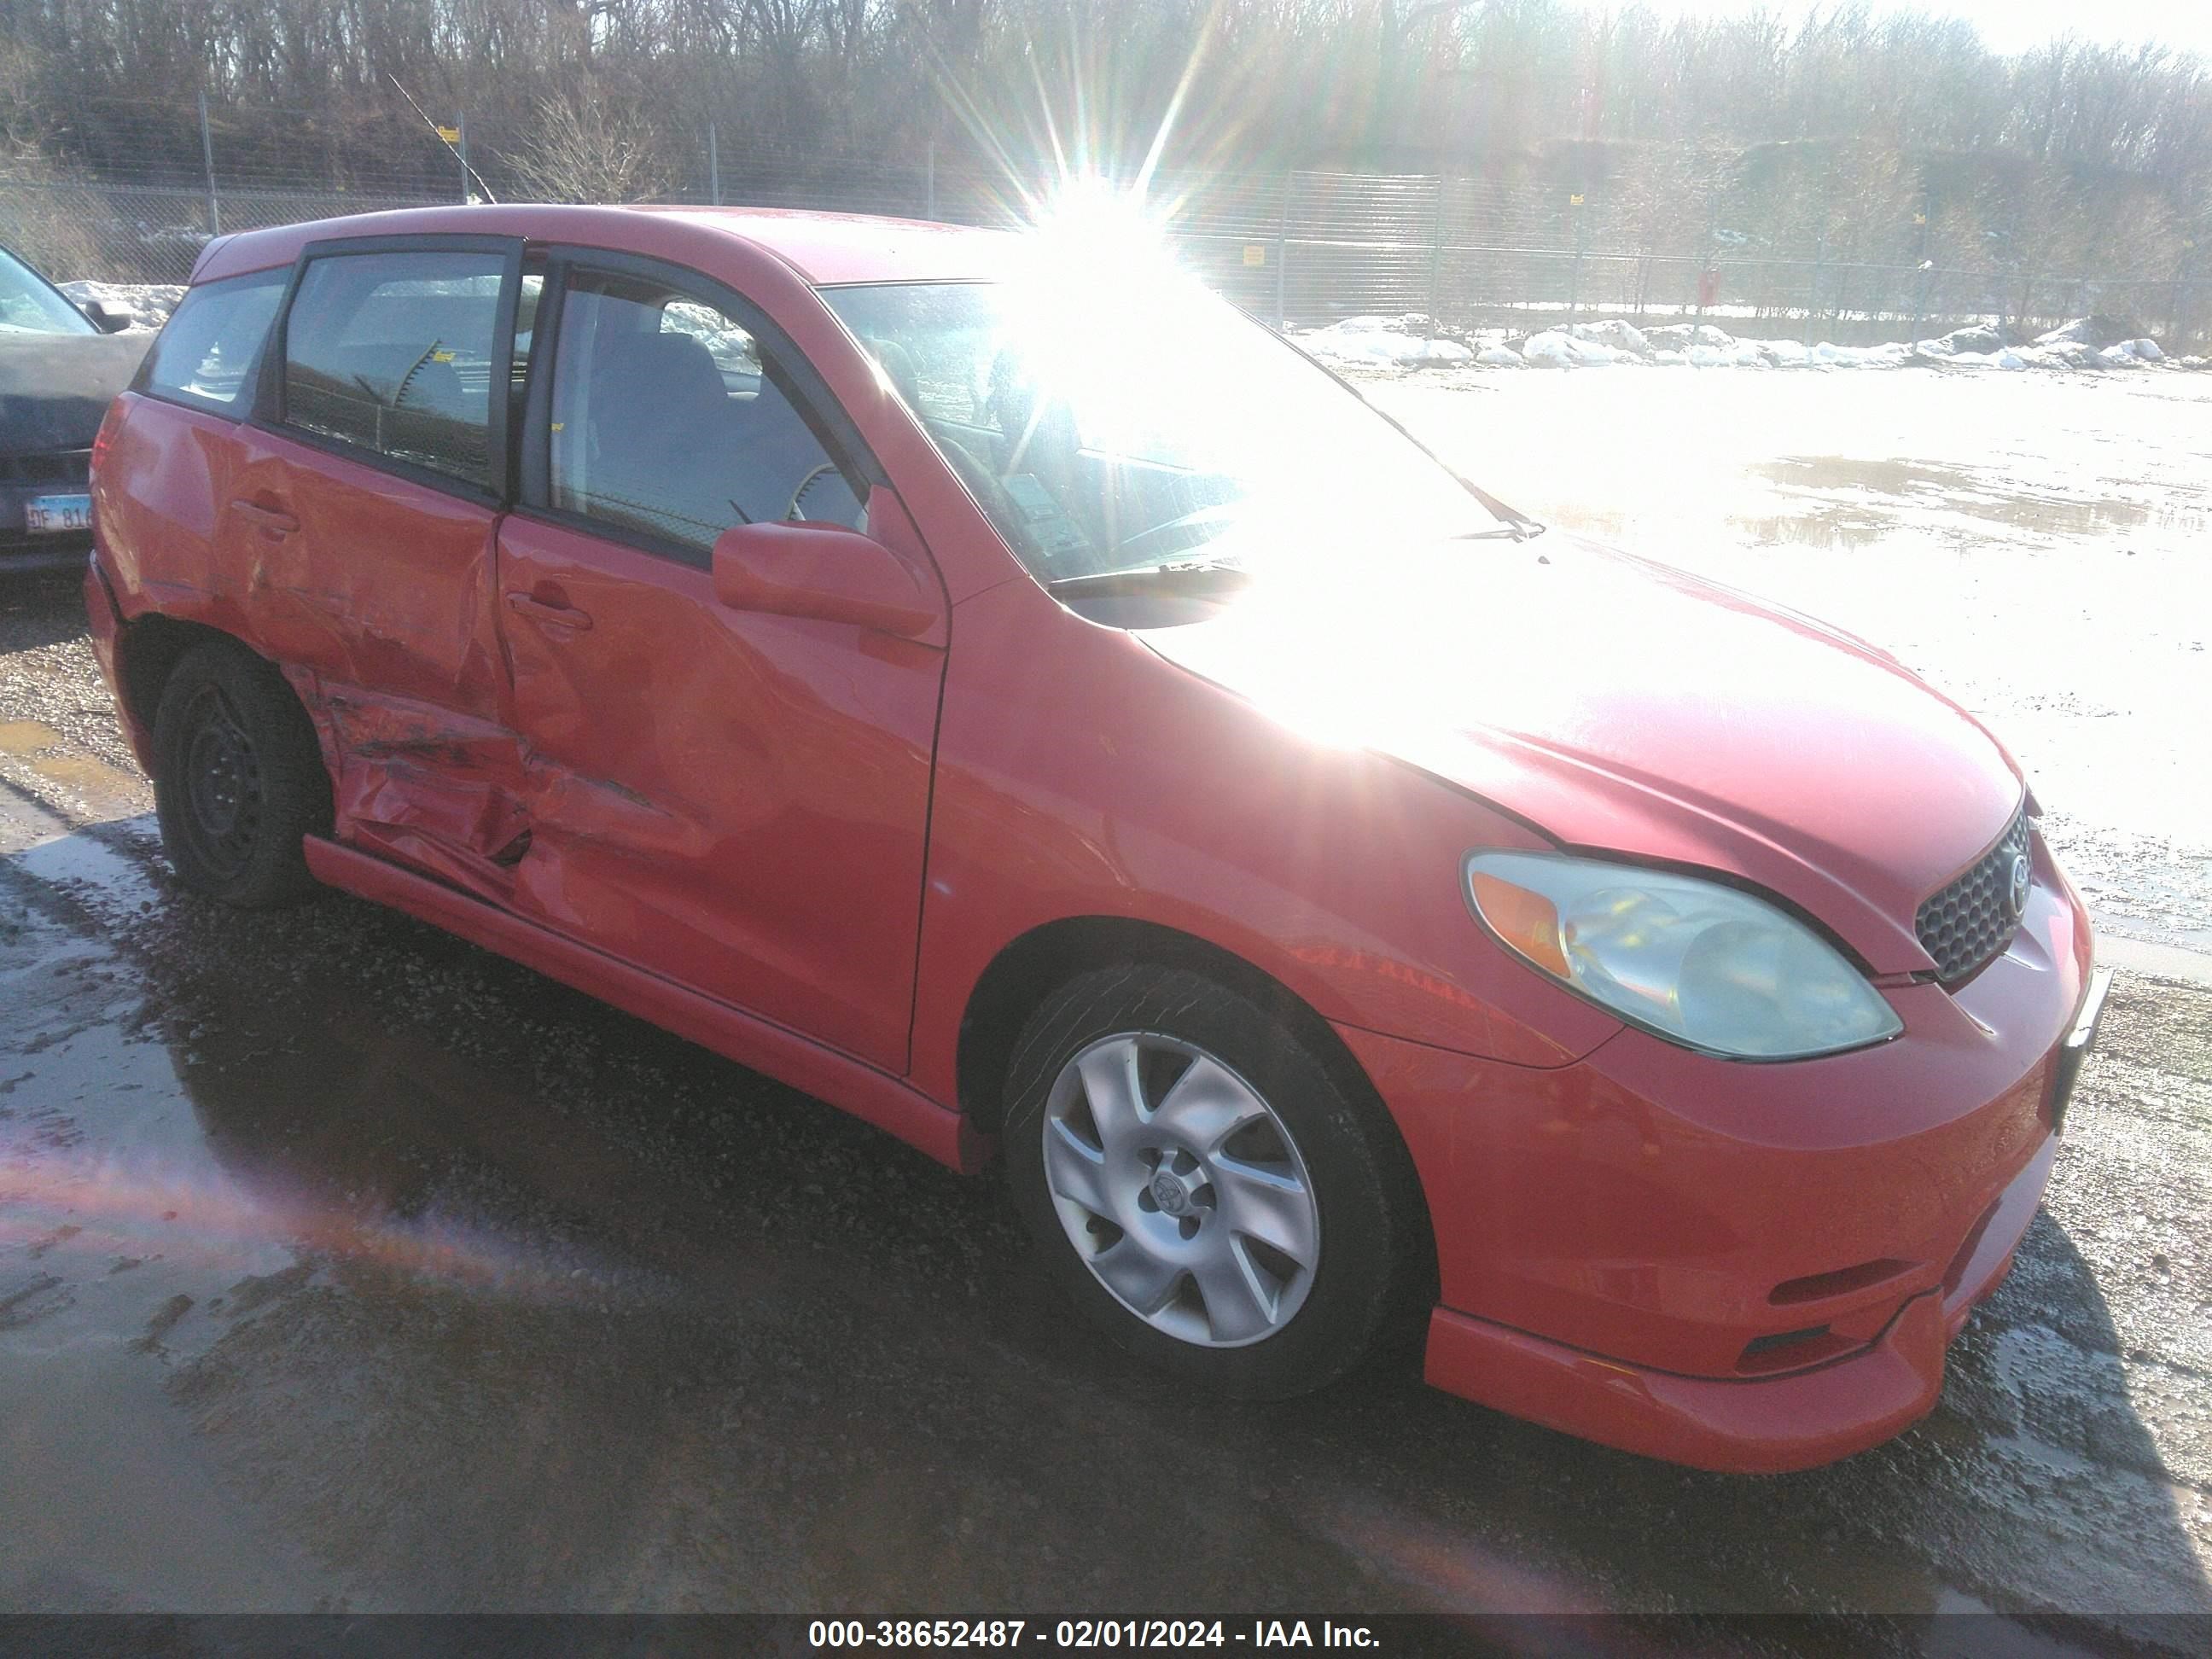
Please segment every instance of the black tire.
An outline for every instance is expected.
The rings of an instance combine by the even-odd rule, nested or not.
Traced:
[[[304,860],[302,836],[329,834],[332,812],[330,781],[313,726],[294,692],[276,667],[237,644],[213,640],[193,648],[176,665],[162,690],[154,723],[155,801],[165,849],[180,880],[193,890],[241,908],[269,908],[296,902],[318,890]]]
[[[1333,1073],[1282,1013],[1188,969],[1133,963],[1086,973],[1058,989],[1036,1011],[1018,1039],[1009,1068],[1003,1143],[1011,1190],[1054,1279],[1094,1322],[1136,1358],[1200,1388],[1242,1399],[1278,1399],[1316,1390],[1351,1371],[1415,1315],[1424,1284],[1419,1255],[1427,1234],[1408,1158],[1380,1105]],[[1046,1162],[1047,1109],[1062,1071],[1097,1042],[1138,1032],[1203,1050],[1257,1092],[1294,1146],[1318,1209],[1319,1253],[1301,1301],[1277,1329],[1243,1346],[1206,1346],[1162,1329],[1109,1291],[1084,1259],[1050,1184]],[[1091,1230],[1093,1240],[1121,1237],[1111,1224]]]

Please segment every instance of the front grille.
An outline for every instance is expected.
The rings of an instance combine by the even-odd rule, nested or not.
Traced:
[[[1923,902],[1916,914],[1917,937],[1936,963],[1938,980],[1948,983],[1966,976],[1988,962],[2008,944],[2021,918],[2012,903],[2014,865],[2029,849],[2029,829],[2024,805],[1996,846],[1948,885]]]
[[[83,487],[88,484],[90,450],[87,449],[0,455],[0,482]]]

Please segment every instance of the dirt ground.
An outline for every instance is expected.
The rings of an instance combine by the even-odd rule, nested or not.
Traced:
[[[71,587],[52,580],[0,585],[0,1610],[803,1609],[811,1613],[1289,1607],[1401,1610],[2065,1612],[2093,1615],[2047,1650],[2102,1644],[2132,1618],[2212,1611],[2212,962],[2180,757],[2210,699],[2187,715],[2136,702],[2193,680],[2210,611],[2151,605],[2126,566],[2202,544],[2203,495],[2169,528],[2137,517],[2120,524],[2056,508],[2041,530],[1981,514],[2012,466],[2022,496],[2051,494],[2023,460],[1975,452],[1966,484],[1875,475],[1903,441],[1885,426],[1815,452],[1788,410],[1742,409],[1741,452],[1618,524],[1530,460],[1532,488],[1514,491],[1501,464],[1660,395],[1626,374],[1473,392],[1394,383],[1375,392],[1446,444],[1492,457],[1477,475],[1543,513],[1579,501],[1598,529],[1674,526],[1656,550],[1828,608],[1918,665],[1942,659],[1950,684],[2008,730],[2008,711],[2070,859],[2081,853],[2104,880],[2100,919],[2142,952],[2124,958],[2100,1046],[2084,1073],[2045,1208],[2013,1271],[1954,1348],[1939,1411],[1893,1443],[1830,1469],[1767,1480],[1679,1470],[1558,1437],[1425,1389],[1409,1374],[1363,1377],[1320,1397],[1277,1407],[1221,1407],[1179,1396],[1099,1349],[1054,1302],[994,1183],[955,1177],[866,1127],[527,972],[395,915],[336,896],[275,915],[220,912],[176,890],[158,854],[149,796],[114,732]],[[2102,623],[2056,658],[1990,640],[2033,614],[2118,607],[2137,629],[2136,661],[2108,661]],[[1732,521],[1839,514],[1874,526],[1867,538],[1824,544]],[[2095,731],[2164,768],[2126,787]],[[2066,592],[2037,609],[2013,592],[2021,568]],[[2171,459],[2140,438],[2130,476]],[[2184,1645],[2171,1625],[2137,1627],[2148,1640]]]

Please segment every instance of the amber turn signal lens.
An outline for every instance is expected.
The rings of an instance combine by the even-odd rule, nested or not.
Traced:
[[[1550,899],[1492,874],[1471,871],[1468,878],[1474,899],[1481,916],[1504,942],[1539,966],[1565,981],[1572,977],[1561,942],[1559,915]]]

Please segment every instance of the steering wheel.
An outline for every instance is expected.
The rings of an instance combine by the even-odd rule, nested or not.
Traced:
[[[836,475],[839,470],[834,463],[825,462],[812,467],[802,478],[793,492],[782,517],[787,521],[805,521],[801,508],[802,499],[817,482],[825,475]]]

